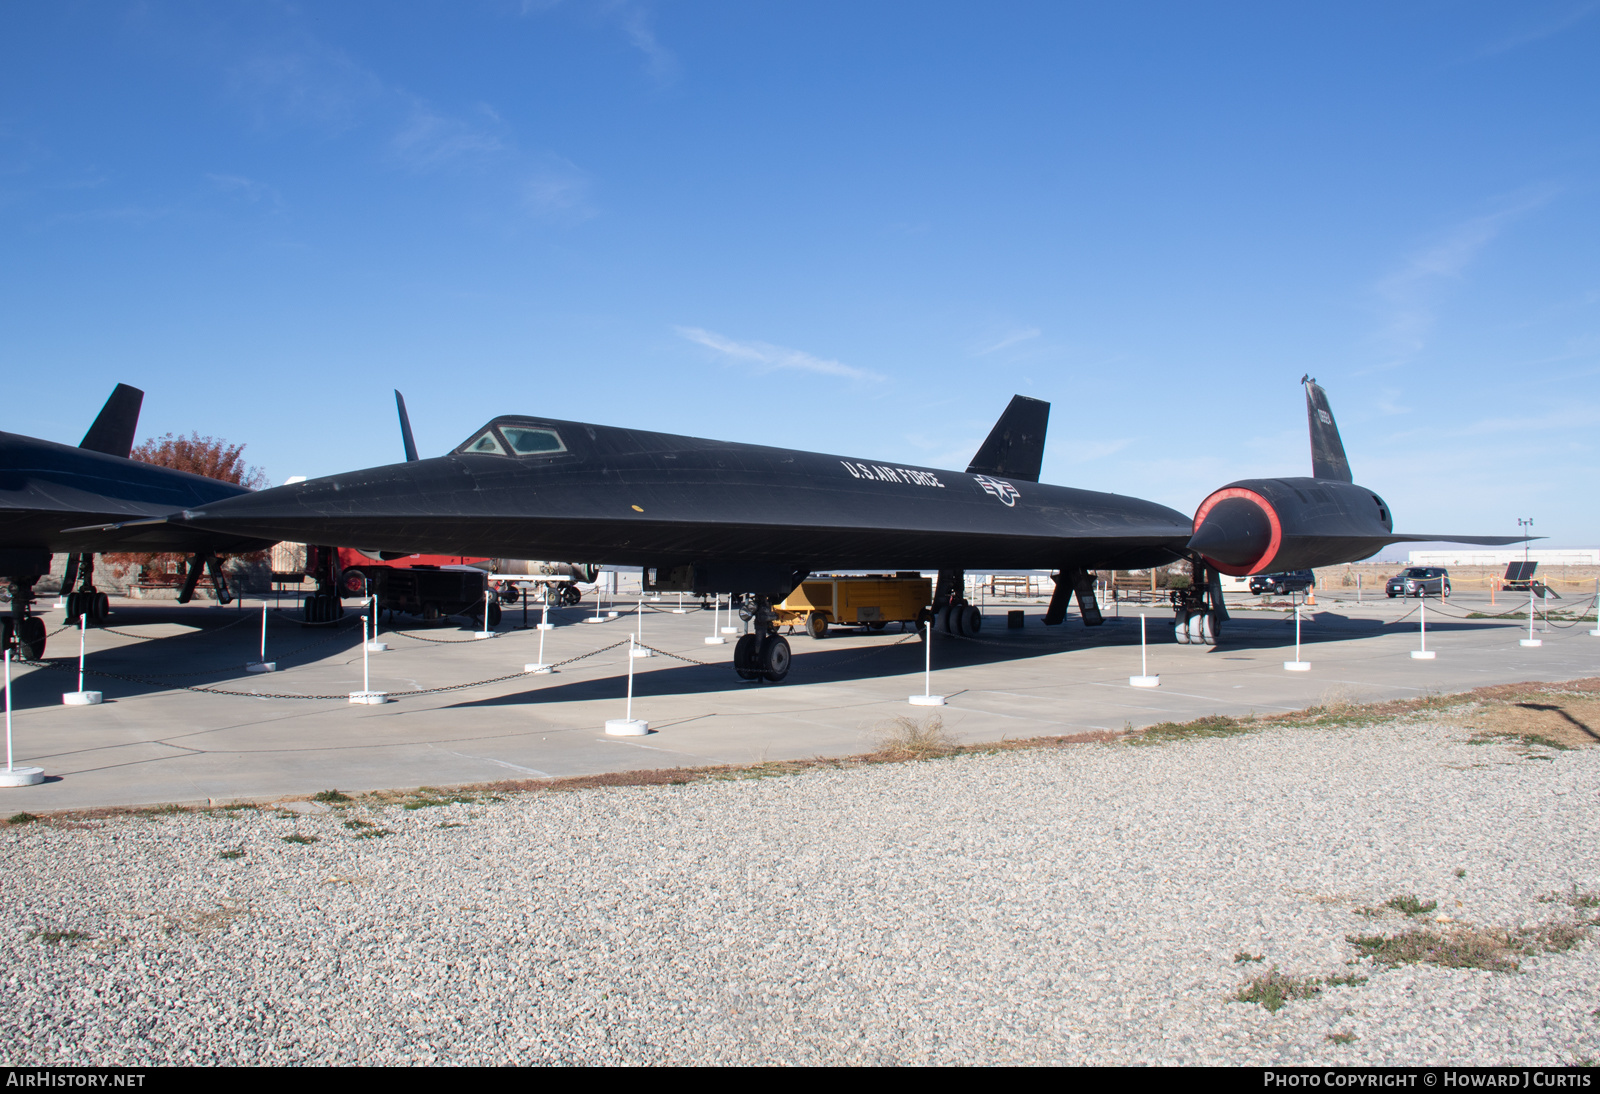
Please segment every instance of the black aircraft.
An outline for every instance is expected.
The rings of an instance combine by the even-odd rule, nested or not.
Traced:
[[[1394,536],[1385,513],[1357,514],[1357,495],[1371,509],[1375,497],[1344,482],[1318,479],[1238,482],[1211,497],[1195,520],[1165,506],[1129,497],[1037,483],[1050,404],[1018,395],[1012,401],[965,473],[534,417],[496,417],[447,456],[376,467],[271,489],[174,514],[173,524],[243,536],[331,543],[378,551],[577,558],[644,567],[647,587],[665,591],[745,593],[755,630],[735,647],[734,667],[746,679],[782,680],[789,668],[790,646],[774,629],[772,608],[809,573],[824,569],[937,569],[932,613],[940,629],[967,636],[977,631],[981,616],[962,599],[965,569],[1053,569],[1058,577],[1045,623],[1060,624],[1075,592],[1086,625],[1102,623],[1090,570],[1147,568],[1187,558],[1194,566],[1194,584],[1175,598],[1179,639],[1215,644],[1226,616],[1216,569],[1251,573],[1267,566],[1303,566],[1364,558],[1385,543],[1420,537]],[[1321,433],[1313,415],[1314,451],[1338,435],[1329,413]],[[1325,408],[1322,391],[1308,382],[1308,400]]]
[[[1233,482],[1209,495],[1198,508],[1186,550],[1220,572],[1235,576],[1306,569],[1364,559],[1393,543],[1442,541],[1494,546],[1522,542],[1529,537],[1440,534],[1395,534],[1390,507],[1376,492],[1356,485],[1324,390],[1310,377],[1303,375],[1310,431],[1313,475],[1309,478],[1250,479]],[[1205,619],[1186,627],[1182,604],[1178,621],[1178,640],[1200,641]]]
[[[141,390],[119,383],[77,448],[0,431],[0,573],[9,583],[10,613],[2,619],[4,644],[27,661],[44,656],[45,622],[31,614],[34,583],[50,572],[53,552],[69,552],[62,588],[68,590],[67,617],[103,621],[108,611],[107,597],[93,587],[93,553],[108,551],[182,551],[194,555],[180,599],[188,600],[202,571],[209,569],[223,603],[231,600],[221,574],[217,553],[258,549],[267,545],[259,540],[167,523],[158,519],[176,509],[208,504],[249,491],[240,486],[129,459],[143,398]]]

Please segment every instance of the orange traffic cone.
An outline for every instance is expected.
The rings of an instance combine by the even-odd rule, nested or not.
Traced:
[[[1314,589],[1307,589],[1307,597],[1306,604],[1309,606],[1315,606],[1316,604]]]

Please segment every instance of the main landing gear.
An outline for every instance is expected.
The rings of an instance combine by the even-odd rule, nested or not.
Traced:
[[[772,605],[775,598],[769,595],[752,595],[746,599],[746,606],[740,609],[740,617],[752,623],[753,631],[739,638],[734,650],[734,668],[741,679],[777,682],[785,678],[791,666],[791,650],[786,638],[776,633]]]
[[[975,637],[981,629],[983,617],[979,608],[964,599],[965,583],[964,570],[942,570],[938,572],[932,603],[932,620],[935,628],[943,633],[961,637]]]
[[[61,587],[66,590],[65,611],[67,622],[75,624],[83,617],[89,625],[103,626],[110,614],[109,600],[106,594],[98,591],[93,584],[94,553],[73,553],[68,555]]]
[[[33,587],[39,576],[13,577],[9,584],[11,612],[0,620],[0,637],[4,647],[13,650],[13,656],[22,661],[37,661],[43,658],[46,646],[46,628],[44,620],[32,615],[29,609],[34,602]]]
[[[1192,582],[1187,588],[1172,590],[1170,596],[1175,610],[1174,633],[1177,643],[1216,647],[1220,643],[1224,622],[1228,619],[1218,573],[1200,561],[1192,561]]]

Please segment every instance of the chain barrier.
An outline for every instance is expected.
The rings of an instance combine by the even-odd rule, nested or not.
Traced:
[[[179,689],[192,692],[243,698],[330,701],[348,699],[349,693],[326,694],[272,693],[244,691],[208,686],[184,685]],[[482,680],[430,688],[387,693],[393,698],[445,693],[494,684],[530,675],[523,670]],[[85,668],[84,675],[141,684],[160,683],[158,676],[119,673]],[[626,639],[617,643],[568,658],[550,665],[554,669],[583,660],[628,644]],[[77,671],[76,660],[69,660],[20,662],[30,667],[68,671]],[[170,675],[195,675],[187,673]]]
[[[395,629],[391,629],[387,634],[398,635],[417,641],[435,644],[460,644],[485,641],[517,633],[513,631],[501,632],[495,632],[488,638],[480,638],[474,637],[455,639],[446,639],[430,638],[420,635]]]

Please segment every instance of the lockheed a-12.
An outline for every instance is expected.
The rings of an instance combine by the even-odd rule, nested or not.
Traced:
[[[930,618],[943,631],[970,636],[982,623],[977,609],[963,599],[965,570],[1050,569],[1057,585],[1044,622],[1058,625],[1075,593],[1085,625],[1101,623],[1091,570],[1147,568],[1187,559],[1194,569],[1192,585],[1174,593],[1178,640],[1216,644],[1226,615],[1217,572],[1248,573],[1355,561],[1390,543],[1418,539],[1504,544],[1517,538],[1394,534],[1388,508],[1377,495],[1353,485],[1324,393],[1307,379],[1314,477],[1236,482],[1209,496],[1193,519],[1165,506],[1131,497],[1038,483],[1050,404],[1016,395],[965,472],[527,416],[497,416],[447,455],[323,477],[186,509],[170,523],[231,535],[327,543],[375,551],[584,559],[643,568],[648,589],[744,594],[753,627],[736,645],[733,665],[746,679],[782,680],[790,668],[790,645],[774,628],[772,608],[812,572],[829,569],[937,570]]]
[[[219,554],[261,549],[271,542],[155,520],[177,509],[200,505],[249,492],[246,487],[130,459],[144,392],[118,383],[78,447],[0,431],[0,571],[9,585],[10,611],[0,622],[4,645],[26,661],[43,657],[46,639],[45,622],[32,613],[34,584],[51,571],[54,552],[69,553],[62,585],[68,619],[102,622],[108,611],[108,597],[93,585],[93,553],[106,551],[183,552],[193,555],[179,599],[188,601],[201,574],[210,571],[220,599],[230,599],[219,563]],[[120,523],[82,527],[89,521]]]

